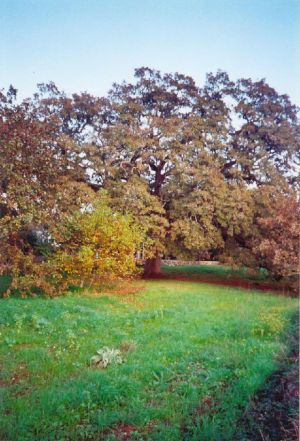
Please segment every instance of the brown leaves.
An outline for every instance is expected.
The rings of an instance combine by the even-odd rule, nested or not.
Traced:
[[[299,250],[300,228],[299,219],[300,221],[300,210],[299,203],[295,195],[290,195],[285,197],[283,196],[277,201],[272,214],[267,217],[259,217],[258,222],[260,230],[260,238],[255,239],[255,244],[254,251],[255,255],[263,261],[265,267],[275,276],[292,276],[300,273],[298,254]]]

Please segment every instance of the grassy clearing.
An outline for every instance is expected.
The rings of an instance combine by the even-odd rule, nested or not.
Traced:
[[[73,294],[53,299],[4,299],[0,301],[0,365],[0,441],[109,440],[117,439],[171,441],[181,440],[230,441],[244,439],[235,423],[240,419],[250,398],[277,366],[276,358],[286,351],[288,343],[284,337],[298,304],[296,299],[278,297],[253,291],[248,292],[234,288],[172,281],[146,281],[144,290],[133,295],[117,295],[110,294],[98,296]],[[89,363],[96,350],[106,346],[121,350],[124,361],[121,365],[110,364],[106,369],[92,368]]]
[[[239,278],[239,279],[255,281],[263,281],[267,280],[267,270],[262,270],[258,272],[252,271],[246,268],[233,268],[228,266],[220,265],[189,265],[173,266],[162,265],[162,272],[167,275],[176,276],[186,276],[190,278],[199,278],[209,276],[218,279]]]

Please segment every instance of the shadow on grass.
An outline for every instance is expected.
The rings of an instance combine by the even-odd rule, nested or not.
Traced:
[[[236,269],[220,265],[216,266],[212,265],[208,266],[204,265],[186,266],[179,266],[169,267],[163,264],[162,269],[162,273],[154,278],[163,279],[169,279],[181,281],[186,281],[200,283],[206,283],[214,285],[234,287],[248,289],[253,289],[261,291],[270,291],[285,296],[297,297],[298,291],[294,289],[287,283],[283,281],[277,282],[267,276],[267,272],[263,270],[256,272],[252,272],[244,268]]]
[[[0,298],[3,297],[4,293],[8,290],[11,284],[12,279],[10,275],[3,275],[1,276],[0,277]]]
[[[246,428],[237,441],[299,441],[299,318],[298,314],[293,319],[292,325],[288,333],[287,337],[291,343],[289,352],[285,358],[281,360],[279,369],[269,377],[264,386],[254,397],[251,401],[244,416],[240,422],[240,427]]]

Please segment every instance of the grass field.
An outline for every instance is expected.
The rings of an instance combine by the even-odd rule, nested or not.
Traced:
[[[287,351],[288,343],[284,333],[291,327],[291,320],[297,309],[298,303],[296,299],[226,287],[167,280],[140,282],[145,287],[135,294],[69,295],[53,299],[32,298],[24,299],[11,298],[0,300],[0,441],[135,440],[177,441],[182,440],[207,441],[244,440],[243,429],[238,423],[247,406],[250,398],[276,368],[278,359]],[[91,367],[90,360],[97,350],[105,346],[121,350],[123,364],[110,364],[106,369]]]

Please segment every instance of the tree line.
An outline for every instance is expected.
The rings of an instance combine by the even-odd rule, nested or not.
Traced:
[[[39,85],[33,97],[18,102],[16,88],[0,92],[0,244],[1,248],[0,269],[13,275],[13,287],[23,290],[40,289],[52,293],[60,291],[71,283],[96,283],[108,277],[127,277],[134,272],[134,253],[143,247],[145,259],[145,273],[150,276],[159,272],[161,256],[197,259],[206,257],[258,269],[263,267],[275,278],[293,278],[299,271],[297,260],[299,237],[299,206],[297,198],[300,144],[298,110],[287,95],[280,94],[264,80],[241,79],[233,82],[223,70],[207,76],[204,85],[199,87],[191,77],[177,73],[168,75],[146,67],[136,69],[133,82],[114,83],[106,97],[96,97],[86,92],[67,95],[53,83]]]

